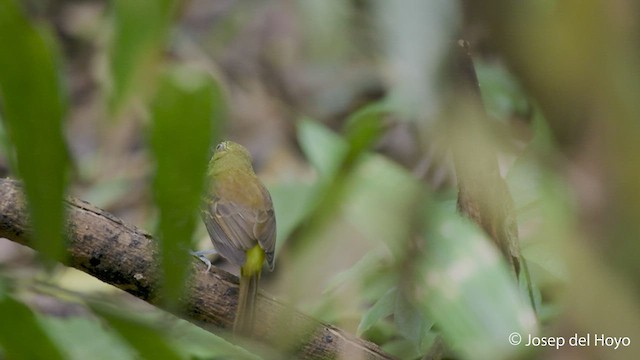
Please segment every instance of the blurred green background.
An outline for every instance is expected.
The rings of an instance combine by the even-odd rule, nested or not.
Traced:
[[[419,1],[331,0],[128,1],[0,0],[0,176],[23,180],[34,227],[34,251],[0,238],[0,359],[134,359],[236,359],[269,357],[256,349],[237,346],[78,271],[55,263],[64,257],[63,196],[81,198],[160,238],[166,293],[171,300],[178,297],[191,259],[186,249],[212,247],[197,212],[208,158],[217,141],[231,138],[251,150],[256,171],[272,193],[278,228],[275,272],[264,274],[261,285],[268,293],[317,318],[372,341],[400,359],[454,358],[467,359],[631,359],[640,357],[640,221],[640,45],[640,5],[634,0]],[[481,228],[456,213],[457,185],[452,156],[455,136],[494,153],[514,203],[521,251],[530,268],[537,317],[533,312],[524,285],[514,282],[506,262]],[[600,335],[630,338],[630,346],[532,347],[509,345],[508,336],[514,332],[542,336]],[[453,66],[458,38],[470,42],[483,107],[455,84],[470,77]],[[215,259],[215,265],[236,273],[223,259]],[[463,125],[469,120],[481,123],[481,131]]]

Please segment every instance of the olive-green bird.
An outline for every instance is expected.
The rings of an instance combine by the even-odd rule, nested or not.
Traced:
[[[232,263],[240,266],[240,286],[238,304],[233,330],[234,334],[247,335],[252,334],[255,318],[255,306],[259,280],[265,258],[271,271],[274,267],[274,254],[276,234],[276,220],[271,198],[268,191],[256,175],[252,167],[251,157],[247,149],[241,145],[230,141],[225,141],[217,145],[208,169],[209,188],[202,205],[201,214],[213,244],[218,253]]]

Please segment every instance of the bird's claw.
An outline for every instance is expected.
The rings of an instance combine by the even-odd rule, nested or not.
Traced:
[[[212,266],[211,262],[205,255],[216,253],[216,251],[214,250],[204,250],[200,251],[190,251],[191,255],[196,257],[206,265],[207,265],[207,269],[206,269],[205,273],[208,273]]]

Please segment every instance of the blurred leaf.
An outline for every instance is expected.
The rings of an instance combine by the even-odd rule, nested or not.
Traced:
[[[383,260],[380,251],[376,250],[372,250],[362,257],[352,266],[348,269],[339,273],[331,279],[324,291],[324,293],[334,292],[339,287],[345,285],[355,285],[358,280],[364,278],[369,273],[376,272],[378,266]]]
[[[384,350],[400,359],[439,359],[425,356],[434,344],[439,335],[435,332],[432,331],[427,333],[422,343],[422,348],[416,348],[415,343],[411,340],[404,338],[397,338],[386,343],[382,346]],[[449,357],[444,357],[445,359],[449,359]]]
[[[345,185],[344,197],[341,201],[345,210],[344,215],[348,221],[354,224],[368,239],[379,241],[396,254],[400,254],[404,248],[405,240],[410,233],[410,221],[417,197],[422,191],[420,183],[406,170],[381,156],[368,154],[363,156],[352,171]],[[346,156],[343,151],[348,143],[339,136],[313,123],[301,123],[301,144],[311,162],[320,168],[323,174],[337,174],[336,169],[341,158],[348,161],[350,156],[356,157],[368,149],[381,133],[383,116],[387,111],[383,104],[376,104],[365,108],[352,116],[346,132],[349,139],[350,150],[355,152]],[[392,313],[400,334],[410,339],[413,354],[417,354],[424,349],[424,344],[431,344],[427,339],[427,334],[432,325],[422,314],[422,310],[413,306],[406,301],[398,300],[394,290],[390,296],[389,286],[394,283],[382,282],[383,286],[377,289],[375,304],[365,313],[358,328],[359,335],[369,329],[380,319]],[[347,282],[352,286],[360,284],[366,286],[365,293],[371,293],[369,287],[375,287],[384,276],[380,271],[389,272],[389,269],[381,269],[382,255],[380,251],[371,251],[350,269],[339,274],[332,279],[326,291],[331,292]],[[371,283],[359,284],[371,275],[375,278]],[[325,149],[330,149],[331,154],[327,155]]]
[[[523,115],[527,113],[530,107],[528,98],[521,87],[514,78],[504,67],[497,63],[490,63],[481,59],[474,59],[474,64],[479,82],[482,99],[488,114],[495,118],[503,121],[507,121],[514,115]]]
[[[339,136],[324,126],[308,118],[303,118],[298,125],[298,140],[303,151],[307,159],[311,164],[319,173],[321,177],[325,179],[330,178],[334,175],[340,166],[340,162],[346,155],[348,151],[348,145],[343,141],[341,141]]]
[[[537,280],[533,282],[542,286],[549,282],[568,281],[568,274],[565,263],[561,258],[561,240],[567,238],[568,225],[572,222],[571,215],[574,209],[568,209],[566,205],[570,202],[567,197],[568,191],[559,181],[554,180],[553,176],[543,164],[546,155],[554,149],[551,133],[540,112],[536,111],[533,122],[534,137],[523,153],[519,156],[509,170],[506,179],[518,213],[518,221],[520,228],[532,229],[521,233],[522,253],[530,265],[537,265],[530,268],[532,276]]]
[[[233,344],[224,339],[194,325],[184,320],[177,320],[176,324],[172,324],[171,332],[172,332],[171,341],[186,355],[192,359],[212,359],[257,360],[262,358],[250,352],[239,346]]]
[[[345,125],[345,137],[340,136],[319,123],[308,118],[303,118],[298,124],[298,139],[304,153],[311,164],[320,174],[324,178],[331,178],[337,176],[337,171],[342,170],[344,166],[350,167],[356,158],[369,149],[382,134],[384,129],[383,122],[383,116],[390,112],[385,102],[378,102],[364,107],[350,116]]]
[[[382,115],[386,113],[386,107],[381,103],[368,106],[358,112],[349,120],[347,128],[348,144],[339,136],[331,132],[307,118],[303,118],[299,123],[298,130],[298,138],[304,152],[320,174],[321,178],[311,201],[313,208],[309,212],[304,230],[296,243],[304,243],[306,238],[327,224],[327,220],[336,215],[336,208],[340,208],[349,192],[349,186],[355,167],[360,161],[367,150],[378,138],[382,133]]]
[[[395,300],[394,317],[394,321],[400,334],[404,337],[412,341],[416,351],[421,351],[423,340],[433,325],[423,314],[422,309],[418,308],[407,299],[402,293],[398,293]]]
[[[365,157],[357,167],[350,181],[348,189],[348,199],[344,201],[347,220],[354,225],[371,241],[383,243],[396,255],[404,249],[405,240],[410,232],[411,219],[417,197],[423,190],[418,180],[398,164],[379,155],[373,155]]]
[[[401,275],[390,257],[386,257],[381,259],[380,263],[373,270],[363,274],[362,278],[357,280],[362,284],[361,286],[362,298],[368,301],[373,301],[378,299],[385,294],[387,290],[397,285],[399,276]]]
[[[417,288],[418,292],[416,298],[422,301],[422,306],[431,319],[435,321],[444,339],[463,359],[503,359],[512,357],[519,348],[509,345],[508,336],[513,332],[524,334],[536,334],[537,328],[535,316],[527,300],[520,292],[518,286],[510,272],[506,263],[481,230],[468,220],[454,213],[432,206],[427,213],[430,218],[424,237],[428,240],[427,255],[418,273],[425,277]]]
[[[521,212],[541,200],[543,183],[547,170],[542,167],[540,163],[546,153],[554,149],[552,136],[548,126],[539,111],[536,111],[533,118],[533,125],[532,127],[534,135],[532,140],[527,147],[510,168],[506,176],[506,180],[513,198],[517,211]]]
[[[183,358],[169,341],[160,329],[143,322],[138,319],[134,319],[129,315],[123,313],[120,309],[117,310],[94,304],[91,307],[93,311],[108,323],[111,328],[119,334],[121,338],[134,348],[138,353],[139,357],[145,359],[155,359],[178,360]]]
[[[394,310],[396,300],[397,290],[395,287],[387,291],[383,296],[378,299],[378,301],[365,312],[358,327],[356,334],[360,336],[372,327],[380,320],[392,314]]]
[[[298,124],[298,136],[300,145],[311,163],[315,166],[319,173],[319,180],[309,201],[310,209],[303,220],[295,230],[296,234],[295,242],[291,242],[291,247],[295,253],[303,246],[313,243],[312,238],[328,225],[331,219],[336,217],[340,212],[335,210],[340,208],[345,194],[347,180],[352,170],[353,164],[346,161],[349,157],[356,158],[350,155],[350,150],[344,142],[336,141],[339,137],[324,127],[307,118],[303,118]]]
[[[398,240],[406,238],[409,223],[397,219],[409,216],[417,194],[421,191],[421,185],[408,171],[392,161],[378,155],[366,155],[357,166],[348,182],[344,201],[348,220],[358,227],[368,239],[382,242],[394,251],[404,243]],[[299,125],[299,142],[306,156],[314,167],[325,178],[335,176],[341,160],[347,156],[348,146],[345,140],[322,125],[305,118]],[[352,117],[366,129],[370,125],[377,129],[379,117],[386,109],[379,104],[365,109],[357,116]],[[318,196],[326,196],[326,188],[322,188]]]
[[[13,150],[7,133],[4,125],[3,114],[0,108],[0,148],[3,152],[0,152],[0,162],[4,156],[4,161],[6,161],[6,165],[10,169],[14,169],[16,168],[15,164],[16,162]],[[0,94],[0,100],[1,98],[1,92]]]
[[[8,359],[17,360],[23,359],[27,360],[34,359],[61,359],[65,358],[61,351],[47,335],[30,309],[23,304],[8,296],[0,296],[0,319],[2,319],[2,326],[0,326],[0,346]]]
[[[212,115],[219,112],[223,104],[220,90],[212,78],[201,72],[185,68],[173,68],[162,77],[157,94],[152,105],[151,147],[156,161],[156,170],[153,187],[155,200],[160,212],[159,235],[162,251],[162,267],[164,278],[164,290],[171,300],[177,300],[182,290],[189,263],[189,250],[199,216],[198,211],[204,186],[209,154],[214,138],[214,121],[219,123],[222,119],[213,119]]]
[[[113,2],[114,12],[114,20],[115,26],[110,57],[110,64],[113,77],[113,88],[110,95],[111,110],[117,110],[126,100],[133,90],[137,90],[138,86],[148,83],[155,70],[155,63],[160,55],[163,43],[168,35],[172,19],[178,3],[176,0],[117,0]]]
[[[384,102],[378,102],[367,106],[357,111],[348,118],[345,125],[345,136],[349,146],[349,154],[345,161],[350,162],[367,150],[379,139],[385,129],[383,122],[385,115],[389,112],[388,107]]]
[[[309,212],[313,209],[313,201],[311,201],[312,196],[317,193],[316,186],[300,183],[282,183],[269,186],[269,191],[273,200],[275,213],[278,214],[277,223],[277,229],[276,254],[299,223],[308,216]]]
[[[570,278],[566,263],[562,258],[561,244],[552,244],[561,238],[550,229],[550,231],[541,231],[533,235],[529,240],[532,243],[523,248],[523,253],[531,268],[530,270],[536,279],[535,283],[537,283],[541,286],[551,283],[554,284],[570,281]],[[553,237],[545,239],[544,235],[550,235]],[[530,265],[536,265],[533,267]]]
[[[24,17],[15,1],[11,0],[0,0],[0,98],[2,102],[3,118],[6,122],[6,129],[16,152],[18,171],[24,184],[34,230],[34,248],[47,257],[60,260],[64,255],[63,222],[64,216],[63,197],[65,190],[68,161],[62,130],[62,124],[66,109],[66,99],[60,84],[57,54],[47,32],[33,27]]]
[[[169,349],[171,358],[179,357],[185,359],[224,359],[253,360],[260,359],[260,357],[240,347],[185,320],[179,319],[169,315],[160,310],[153,310],[142,313],[132,313],[121,308],[108,307],[99,303],[94,303],[90,306],[100,317],[107,321],[110,326],[107,330],[115,330],[118,335],[114,342],[126,347],[117,351],[127,350],[131,347],[137,351],[135,358],[148,358],[155,359],[152,355],[154,343],[158,343],[165,349]],[[104,336],[113,337],[112,332],[103,330]],[[113,359],[120,359],[120,357],[109,357]]]
[[[97,319],[77,316],[64,318],[54,317],[48,317],[40,318],[44,329],[55,343],[66,350],[68,359],[81,360],[86,359],[103,360],[117,359],[121,360],[136,359],[137,357],[135,353],[128,345],[102,325]]]
[[[417,350],[414,343],[410,340],[403,338],[399,338],[394,340],[390,341],[383,345],[383,350],[396,357],[400,359],[415,359],[420,358],[423,354]]]
[[[506,180],[509,190],[514,202],[516,212],[520,214],[540,201],[541,197],[540,188],[543,174],[532,156],[531,152],[527,151],[517,159],[511,167],[507,175]]]
[[[553,135],[553,133],[547,121],[543,115],[541,110],[536,108],[532,120],[532,128],[534,136],[528,147],[534,148],[542,155],[557,154],[558,149],[556,145],[556,141]]]
[[[410,219],[417,196],[421,190],[419,182],[407,171],[395,163],[377,155],[364,155],[353,170],[348,179],[342,201],[346,219],[353,224],[370,240],[380,242],[397,254],[401,252],[406,239],[410,232]],[[322,173],[329,174],[334,173],[340,158],[347,159],[343,150],[348,143],[339,136],[314,123],[301,123],[301,145],[311,162],[320,168]],[[385,313],[399,311],[397,322],[402,334],[410,338],[417,352],[421,345],[421,340],[427,330],[431,327],[420,314],[411,313],[410,308],[394,301],[392,310],[384,308],[389,284],[383,281],[383,290],[379,294],[375,305],[364,316],[358,330],[358,334],[368,329]],[[358,154],[366,150],[382,131],[382,117],[387,111],[383,104],[377,104],[365,108],[352,116],[347,132],[351,138],[354,154]],[[342,272],[332,279],[326,291],[332,291],[344,283],[357,283],[373,273],[379,281],[382,275],[378,273],[382,257],[380,251],[371,251],[347,271]],[[331,154],[327,155],[326,149],[330,149]],[[366,293],[372,289],[364,289]],[[368,286],[376,285],[372,282]]]

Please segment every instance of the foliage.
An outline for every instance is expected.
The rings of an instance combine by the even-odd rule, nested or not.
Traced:
[[[167,71],[161,80],[152,107],[151,146],[157,162],[154,185],[154,196],[160,212],[159,230],[158,234],[160,238],[164,279],[164,287],[168,300],[175,302],[179,298],[187,275],[189,254],[183,250],[190,248],[192,244],[191,238],[194,233],[199,216],[196,210],[200,204],[200,197],[205,187],[205,178],[208,160],[208,153],[214,143],[214,123],[222,120],[213,118],[212,114],[219,113],[222,106],[221,92],[213,81],[205,74],[184,68],[178,68]]]
[[[123,105],[121,103],[127,99],[139,89],[148,81],[153,81],[155,77],[153,73],[164,43],[169,34],[170,27],[178,2],[171,0],[165,0],[159,1],[147,0],[131,2],[118,0],[113,2],[114,20],[114,37],[110,57],[113,82],[111,93],[111,106],[115,111]]]
[[[23,180],[34,228],[35,247],[47,266],[0,260],[0,356],[12,359],[103,358],[216,358],[255,359],[265,355],[255,348],[237,346],[194,325],[93,284],[54,280],[67,270],[50,265],[64,256],[64,197],[67,192],[89,200],[139,226],[152,228],[160,246],[159,272],[164,275],[163,299],[176,307],[191,263],[188,251],[201,237],[211,247],[197,215],[213,144],[227,136],[244,139],[254,155],[255,168],[270,190],[277,216],[276,271],[261,282],[268,292],[319,318],[373,342],[402,359],[428,358],[444,351],[445,358],[498,359],[541,356],[533,349],[508,344],[510,333],[549,335],[562,329],[627,336],[638,335],[637,294],[625,288],[636,285],[637,218],[639,173],[634,157],[638,150],[637,101],[637,49],[621,45],[632,41],[602,41],[634,31],[607,32],[595,0],[577,10],[561,2],[526,2],[530,13],[511,8],[489,13],[465,3],[465,10],[488,22],[492,43],[474,61],[486,115],[469,95],[448,92],[458,84],[450,72],[449,44],[462,12],[455,2],[291,2],[197,4],[170,0],[110,1],[106,6],[88,5],[73,16],[57,2],[40,6],[14,0],[0,0],[0,168]],[[495,153],[515,207],[521,250],[534,284],[518,283],[486,232],[457,210],[455,179],[435,187],[427,174],[448,173],[449,151],[457,116],[486,120],[486,134],[462,129],[466,140],[485,144],[489,153]],[[63,317],[39,303],[43,296],[61,307],[76,306],[83,310]],[[628,358],[633,348],[598,356]],[[75,72],[86,64],[89,81]],[[414,151],[407,161],[399,148]],[[75,20],[60,25],[55,16]],[[56,291],[44,291],[37,284],[45,283]],[[493,10],[503,2],[490,1]],[[95,21],[81,20],[92,13]]]
[[[5,294],[1,294],[0,303],[0,314],[5,324],[12,324],[12,326],[2,326],[0,330],[0,342],[3,347],[4,353],[8,358],[17,359],[34,359],[38,358],[63,359],[63,354],[46,334],[34,315],[25,304]]]
[[[18,5],[12,0],[0,1],[0,93],[2,97],[3,118],[6,122],[7,132],[16,152],[17,168],[24,182],[34,224],[36,247],[48,260],[62,260],[64,248],[63,237],[63,207],[62,200],[66,185],[68,159],[63,137],[63,120],[66,108],[66,96],[60,82],[58,68],[60,59],[48,31],[34,27],[22,16]]]

